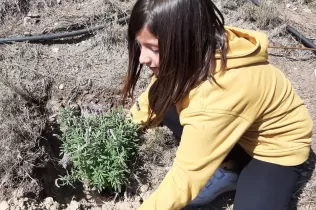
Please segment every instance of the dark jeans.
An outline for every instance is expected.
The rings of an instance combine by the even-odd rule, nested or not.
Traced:
[[[296,186],[300,172],[300,166],[296,166],[290,167],[278,165],[258,160],[251,157],[237,144],[229,154],[225,160],[234,160],[240,166],[239,177],[234,202],[234,210],[288,210],[291,198]],[[178,141],[180,140],[183,129],[179,121],[179,117],[174,107],[169,110],[162,123],[168,127],[174,134]]]

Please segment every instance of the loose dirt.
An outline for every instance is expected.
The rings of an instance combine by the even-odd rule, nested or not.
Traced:
[[[157,187],[171,166],[178,145],[168,129],[164,127],[148,130],[144,137],[142,152],[143,159],[138,161],[131,178],[131,184],[122,195],[97,194],[87,190],[86,186],[78,186],[77,189],[55,187],[55,180],[59,174],[65,173],[57,162],[61,159],[59,150],[60,142],[55,134],[60,134],[58,126],[58,111],[63,107],[72,107],[82,112],[101,113],[120,104],[120,92],[127,65],[126,24],[117,24],[116,20],[129,14],[135,0],[76,0],[44,1],[40,0],[22,1],[5,0],[0,3],[0,37],[32,35],[63,32],[90,27],[101,24],[106,24],[105,28],[92,34],[55,41],[39,43],[18,43],[7,45],[0,45],[0,124],[0,156],[3,157],[0,163],[0,194],[1,208],[7,205],[12,209],[125,209],[136,209]],[[302,45],[286,31],[286,24],[291,25],[316,43],[316,2],[306,0],[264,1],[260,7],[254,6],[250,1],[242,0],[216,0],[215,2],[223,13],[226,19],[227,25],[263,31],[268,34],[270,46],[293,46],[302,47]],[[293,84],[294,88],[304,100],[316,126],[316,54],[308,51],[277,49],[269,48],[269,61],[282,70]],[[316,157],[313,151],[305,167],[292,200],[291,209],[308,210],[316,209],[316,174],[315,169]],[[214,203],[198,209],[232,209],[234,193],[227,193],[219,197]],[[136,90],[137,97],[146,87],[150,73],[145,71],[142,74]],[[314,133],[312,149],[316,150],[316,141]],[[132,104],[131,99],[126,108]]]

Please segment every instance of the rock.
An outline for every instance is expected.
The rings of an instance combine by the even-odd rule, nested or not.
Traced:
[[[58,88],[61,90],[65,89],[64,88],[64,84],[60,84]]]
[[[29,17],[25,17],[23,20],[23,25],[26,26],[30,24],[31,24],[31,18]]]
[[[49,116],[48,120],[50,121],[48,122],[54,122],[56,120],[57,116],[57,114],[52,114],[54,115]]]
[[[52,206],[50,206],[49,210],[58,210],[59,209],[59,205],[56,201]]]
[[[61,0],[57,0],[57,4],[61,4]]]
[[[87,200],[91,200],[92,199],[92,195],[90,194],[86,194],[86,198]]]
[[[45,197],[44,204],[46,208],[46,209],[50,209],[50,208],[54,203],[54,201],[52,197],[47,197],[46,199]]]
[[[24,202],[21,198],[18,202],[17,206],[21,207],[22,210],[25,206],[24,207]]]
[[[29,13],[28,12],[27,17],[34,18],[40,18],[40,15],[37,13]]]
[[[23,33],[25,37],[26,36],[32,36],[31,32],[27,32],[27,31]]]
[[[291,6],[292,5],[288,3],[287,5],[286,3],[286,8],[290,8]]]
[[[2,201],[0,204],[0,210],[8,210],[9,208],[9,203],[8,205],[7,201]]]
[[[71,201],[71,202],[67,208],[66,210],[80,210],[80,203],[76,201]]]
[[[144,193],[149,190],[149,185],[145,184],[143,185],[141,185],[139,191],[140,189],[140,193]]]
[[[134,202],[138,202],[141,203],[143,201],[141,197],[142,196],[135,196],[133,200]]]
[[[52,47],[52,49],[51,49],[53,53],[58,53],[59,49],[58,47]]]
[[[307,13],[312,14],[312,13],[311,9],[307,8],[303,9],[303,11]]]

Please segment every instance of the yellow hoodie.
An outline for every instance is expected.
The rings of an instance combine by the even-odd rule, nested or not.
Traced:
[[[158,188],[142,205],[139,209],[148,210],[156,210],[179,209],[186,206],[189,202],[195,198],[235,144],[239,143],[251,157],[259,160],[286,166],[293,166],[303,163],[309,156],[312,132],[312,121],[303,101],[295,92],[289,81],[282,72],[267,62],[267,48],[268,42],[267,37],[264,33],[230,27],[226,27],[229,40],[229,49],[226,73],[220,74],[218,68],[215,78],[220,87],[207,81],[190,91],[188,96],[176,104],[181,123],[184,127],[183,133],[179,147],[172,167]],[[135,122],[144,125],[148,115],[148,91],[155,78],[153,78],[146,91],[139,96],[138,101],[130,110]]]

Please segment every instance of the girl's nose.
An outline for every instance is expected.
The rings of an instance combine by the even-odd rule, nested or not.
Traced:
[[[147,54],[145,50],[142,49],[141,52],[139,59],[140,64],[146,64],[150,63],[151,60],[149,55]]]

